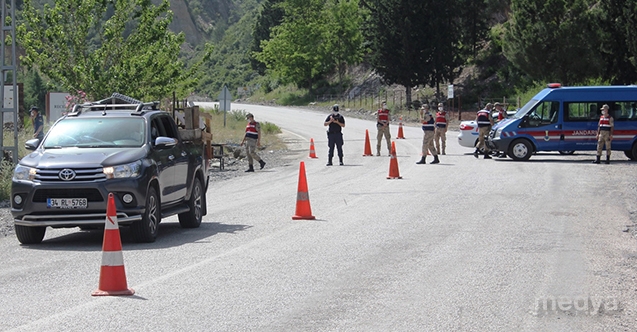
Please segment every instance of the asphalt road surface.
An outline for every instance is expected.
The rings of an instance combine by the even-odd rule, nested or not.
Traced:
[[[592,165],[593,153],[562,156],[552,152],[535,155],[528,162],[474,159],[470,150],[457,145],[457,132],[448,133],[448,148],[439,165],[415,165],[420,158],[422,131],[415,127],[404,127],[405,140],[396,140],[400,179],[387,179],[390,159],[383,143],[383,157],[363,157],[365,130],[369,131],[375,153],[375,123],[346,117],[344,132],[345,166],[325,167],[327,151],[324,121],[326,113],[280,108],[233,104],[233,108],[253,112],[257,121],[269,121],[282,127],[295,155],[261,171],[212,183],[207,194],[209,213],[199,229],[180,229],[176,217],[162,222],[157,242],[150,244],[133,244],[127,230],[122,228],[123,252],[128,286],[137,292],[131,297],[92,297],[90,293],[98,287],[102,232],[82,232],[77,229],[49,229],[42,245],[23,246],[12,236],[0,239],[0,330],[19,331],[635,331],[637,327],[636,296],[637,240],[630,230],[636,222],[636,166],[616,151],[611,165]],[[304,161],[312,213],[317,220],[291,220],[295,212],[300,161]],[[308,159],[310,137],[314,139],[318,159]],[[397,135],[397,124],[392,124],[391,133]]]

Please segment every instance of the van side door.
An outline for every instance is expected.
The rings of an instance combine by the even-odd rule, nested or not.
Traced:
[[[585,101],[587,102],[576,102],[564,102],[564,109],[563,134],[563,143],[560,150],[565,151],[590,150],[596,149],[597,142],[596,138],[597,130],[597,126],[599,121],[601,104],[598,102]]]

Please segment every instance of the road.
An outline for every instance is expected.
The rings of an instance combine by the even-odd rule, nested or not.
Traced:
[[[369,129],[375,151],[375,123],[346,117],[344,132],[345,166],[326,167],[325,113],[274,107],[233,104],[233,108],[253,112],[256,120],[276,123],[295,141],[299,156],[275,167],[211,184],[208,194],[209,212],[199,229],[180,229],[175,217],[162,222],[157,243],[133,244],[126,229],[122,229],[123,251],[128,285],[137,292],[130,297],[91,297],[98,284],[102,233],[63,229],[49,230],[42,245],[21,246],[13,236],[0,239],[0,317],[0,330],[19,331],[488,331],[634,331],[637,322],[636,293],[637,240],[625,227],[635,224],[637,206],[635,199],[637,167],[616,151],[611,165],[592,165],[590,152],[563,157],[555,153],[534,155],[529,162],[474,159],[469,150],[458,145],[455,132],[449,132],[447,153],[438,165],[415,165],[420,158],[422,131],[415,127],[404,127],[405,140],[396,140],[400,179],[387,179],[390,160],[384,147],[382,157],[363,157],[365,130]],[[310,205],[316,220],[291,220],[295,212],[300,160],[305,163]],[[307,159],[310,138],[314,138],[318,159]]]

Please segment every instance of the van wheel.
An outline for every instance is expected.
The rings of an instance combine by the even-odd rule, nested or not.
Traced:
[[[625,152],[624,150],[624,154],[627,155],[625,156],[631,160],[635,160],[633,155],[632,150],[627,150]]]
[[[20,243],[25,244],[37,244],[41,243],[44,237],[46,231],[46,227],[32,227],[17,225],[15,225],[15,232],[18,239]]]
[[[146,199],[145,210],[141,220],[134,222],[131,226],[131,230],[134,241],[139,242],[154,242],[157,236],[159,224],[161,220],[160,205],[155,188],[151,186],[148,191]]]
[[[634,145],[633,143],[632,149],[630,151],[630,155],[629,157],[627,153],[626,155],[632,160],[637,160],[637,143],[635,143]],[[627,150],[626,152],[628,152]]]
[[[203,212],[203,201],[204,203],[203,187],[199,178],[196,178],[193,185],[191,196],[188,202],[189,212],[180,213],[178,217],[181,227],[186,228],[196,228],[200,226],[202,220]]]
[[[513,160],[520,161],[524,161],[528,160],[533,152],[531,143],[524,139],[519,139],[514,141],[509,145],[509,149],[508,154]]]

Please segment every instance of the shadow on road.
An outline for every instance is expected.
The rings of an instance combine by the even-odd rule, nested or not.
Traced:
[[[136,250],[156,249],[176,247],[185,244],[197,242],[220,233],[225,233],[232,234],[249,229],[251,225],[239,225],[225,224],[214,222],[203,222],[199,228],[189,229],[181,228],[178,222],[162,222],[159,226],[159,233],[155,243],[137,243],[133,241],[132,236],[128,227],[120,227],[120,232],[123,249],[127,251]],[[42,243],[35,245],[20,245],[24,248],[40,250],[94,251],[101,251],[104,233],[103,230],[95,230],[83,231],[75,227],[76,232],[53,238],[46,238]]]

